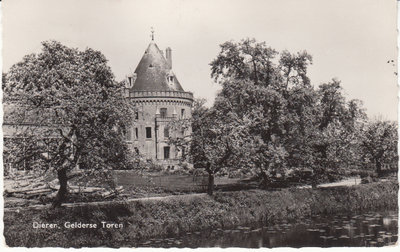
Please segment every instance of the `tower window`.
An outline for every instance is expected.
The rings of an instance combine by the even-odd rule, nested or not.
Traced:
[[[169,146],[165,146],[164,149],[164,159],[169,159],[170,157],[170,147]]]
[[[132,87],[133,83],[133,78],[132,77],[128,77],[128,87],[127,85],[128,88]]]
[[[160,117],[163,118],[167,117],[167,108],[160,108]]]
[[[138,120],[139,118],[139,112],[137,111],[135,111],[135,119]]]
[[[185,109],[181,109],[181,118],[184,118],[185,116]]]
[[[146,138],[152,138],[151,129],[151,127],[146,127]]]
[[[171,74],[170,76],[167,77],[169,78],[167,78],[169,82],[173,82],[174,78]]]
[[[138,138],[138,128],[135,128],[135,136],[137,140]]]
[[[167,127],[164,127],[164,137],[169,137],[169,127],[165,126]]]

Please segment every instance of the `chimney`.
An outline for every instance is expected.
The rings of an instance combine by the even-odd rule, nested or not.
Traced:
[[[167,47],[166,50],[166,59],[170,67],[171,70],[172,68],[172,51],[170,47]]]

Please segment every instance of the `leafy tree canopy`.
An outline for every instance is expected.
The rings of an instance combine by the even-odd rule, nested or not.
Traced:
[[[397,167],[398,159],[398,154],[397,150],[398,140],[397,123],[395,122],[379,120],[375,120],[368,123],[365,128],[362,140],[363,157],[363,161],[367,163],[371,163],[375,164],[376,170],[379,176],[383,173],[382,169],[384,164],[388,164]]]
[[[336,80],[320,85],[316,90],[312,85],[307,73],[308,66],[312,63],[312,57],[305,51],[291,53],[287,51],[279,52],[267,46],[264,42],[259,43],[252,39],[248,39],[238,42],[227,42],[221,45],[221,50],[217,57],[211,63],[211,76],[223,86],[216,99],[213,109],[220,112],[220,120],[225,120],[228,116],[236,119],[238,125],[245,126],[240,138],[242,143],[240,152],[234,154],[240,161],[235,163],[236,168],[255,174],[259,174],[267,181],[277,175],[282,176],[289,173],[291,168],[298,167],[306,167],[313,170],[315,182],[323,180],[325,175],[331,172],[338,173],[341,166],[344,162],[346,156],[351,156],[348,151],[350,146],[355,148],[354,153],[358,150],[354,143],[360,138],[356,133],[365,115],[359,101],[353,100],[347,103],[344,97],[340,82]]]
[[[104,55],[100,52],[89,48],[83,51],[65,46],[55,41],[47,41],[42,43],[43,47],[40,53],[27,55],[21,61],[13,66],[3,77],[4,102],[6,106],[6,119],[16,130],[8,148],[11,159],[17,163],[28,163],[32,167],[49,167],[56,170],[60,181],[60,189],[55,201],[55,206],[60,205],[65,199],[67,191],[67,172],[78,166],[90,173],[101,173],[108,170],[114,166],[122,166],[127,164],[126,159],[128,151],[123,138],[124,133],[132,120],[131,116],[133,107],[123,96],[121,85],[117,83]]]

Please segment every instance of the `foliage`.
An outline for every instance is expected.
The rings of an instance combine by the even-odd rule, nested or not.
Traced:
[[[293,54],[287,51],[279,52],[253,39],[248,39],[238,42],[226,42],[221,45],[221,51],[211,63],[211,76],[222,85],[222,90],[218,95],[212,109],[219,116],[218,120],[230,122],[230,118],[233,118],[241,134],[233,137],[240,147],[231,156],[235,169],[245,174],[262,176],[264,185],[268,186],[270,179],[284,176],[294,169],[301,168],[312,168],[314,185],[326,180],[333,180],[342,173],[344,167],[359,164],[361,152],[360,143],[362,126],[365,122],[366,116],[360,101],[356,100],[346,101],[339,81],[335,79],[328,83],[322,84],[316,89],[312,86],[307,74],[307,68],[312,62],[312,57],[305,51]]]
[[[182,146],[190,142],[193,163],[198,167],[205,167],[210,174],[220,173],[262,177],[262,185],[269,186],[273,180],[285,178],[294,174],[296,170],[312,170],[313,185],[326,181],[334,181],[344,174],[347,167],[360,167],[363,153],[361,142],[363,131],[367,118],[361,101],[357,100],[346,101],[340,81],[335,79],[316,88],[313,87],[307,73],[307,68],[312,62],[312,57],[305,50],[294,54],[287,51],[279,52],[253,39],[247,39],[236,43],[231,41],[222,44],[220,53],[211,63],[211,76],[222,85],[222,89],[218,94],[213,106],[209,108],[203,107],[204,101],[197,102],[194,107],[192,120],[185,123],[192,126],[192,134],[186,140],[174,142]]]
[[[126,165],[128,149],[124,140],[124,134],[132,120],[131,116],[133,107],[123,98],[122,87],[116,82],[104,56],[100,52],[89,48],[83,51],[65,46],[55,41],[42,42],[43,48],[40,53],[25,56],[22,61],[12,66],[3,79],[4,101],[7,107],[5,119],[14,129],[14,134],[5,151],[9,160],[17,164],[24,163],[33,169],[51,168],[57,171],[60,184],[60,189],[55,201],[55,206],[60,205],[65,198],[68,177],[67,172],[78,166],[89,173],[103,174],[108,176],[107,171],[113,167],[122,167]]]
[[[294,103],[289,104],[291,92],[301,86],[309,86],[309,81],[305,74],[307,64],[311,63],[311,56],[304,52],[293,55],[285,51],[278,63],[275,58],[279,53],[262,43],[258,43],[254,40],[247,39],[238,43],[228,42],[221,45],[221,51],[217,57],[211,64],[212,71],[211,75],[222,84],[222,89],[217,98],[214,106],[216,110],[221,111],[223,116],[228,115],[235,117],[240,125],[247,130],[241,132],[245,135],[241,140],[242,144],[240,152],[235,153],[237,158],[241,162],[236,162],[237,168],[246,170],[251,174],[261,174],[266,184],[271,177],[285,173],[285,168],[289,154],[285,145],[294,121],[295,113],[291,114],[291,110],[295,110]]]
[[[361,156],[360,142],[362,135],[362,128],[366,120],[366,115],[362,107],[361,101],[357,100],[353,100],[346,102],[340,82],[340,81],[333,79],[332,82],[321,84],[317,90],[319,98],[318,107],[320,113],[314,118],[315,124],[313,130],[314,134],[313,139],[313,155],[315,158],[312,166],[314,170],[315,180],[315,184],[320,180],[331,180],[345,173],[345,169],[354,166],[360,166],[360,154]]]
[[[231,157],[234,150],[240,147],[242,131],[246,129],[241,125],[238,125],[236,117],[222,116],[220,111],[204,107],[205,100],[196,100],[192,114],[192,118],[175,122],[175,128],[180,127],[190,127],[192,134],[184,136],[176,136],[170,137],[170,142],[176,146],[190,150],[190,156],[195,168],[204,168],[209,175],[209,182],[208,193],[212,194],[214,186],[214,176],[219,172],[230,167],[232,161]]]
[[[364,163],[373,163],[379,176],[382,174],[382,167],[385,163],[396,167],[396,171],[398,170],[397,166],[398,160],[397,148],[398,142],[398,134],[397,123],[389,121],[374,120],[368,123],[365,128],[362,140],[363,158]]]
[[[188,140],[179,144],[191,142],[191,152],[194,164],[199,167],[214,167],[208,170],[210,174],[219,173],[261,177],[262,185],[268,187],[272,181],[290,179],[301,171],[312,171],[312,183],[314,187],[321,182],[336,180],[347,174],[348,168],[361,170],[365,162],[375,162],[372,157],[373,153],[368,154],[366,138],[364,129],[368,120],[360,100],[346,100],[340,81],[336,79],[313,88],[307,73],[308,66],[312,63],[312,57],[305,50],[294,54],[287,51],[279,52],[253,39],[247,39],[239,42],[226,42],[221,45],[221,51],[211,63],[211,76],[223,86],[211,108],[205,108],[200,101],[195,105],[191,122],[193,133]],[[373,142],[381,146],[373,150],[387,148],[387,155],[392,155],[393,162],[396,149],[381,141],[374,141],[370,138]]]

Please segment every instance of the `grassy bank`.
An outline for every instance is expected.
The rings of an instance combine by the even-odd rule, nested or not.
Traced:
[[[326,214],[344,212],[353,212],[371,211],[381,209],[397,210],[397,200],[398,184],[394,182],[383,182],[351,187],[338,188],[310,189],[287,189],[273,192],[257,190],[230,192],[218,192],[212,198],[206,195],[186,196],[161,200],[136,201],[127,203],[111,203],[105,206],[89,206],[55,210],[26,210],[18,212],[4,212],[4,235],[8,246],[25,246],[32,247],[55,246],[69,247],[104,246],[116,247],[121,246],[135,246],[137,241],[156,236],[171,236],[178,233],[213,228],[222,228],[257,221],[262,221],[268,223],[284,219],[289,221],[315,214]],[[65,222],[97,223],[98,228],[73,229],[64,227]],[[60,228],[47,228],[33,229],[33,222],[42,223],[56,223]],[[123,224],[123,228],[101,228],[103,222]]]

